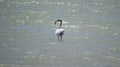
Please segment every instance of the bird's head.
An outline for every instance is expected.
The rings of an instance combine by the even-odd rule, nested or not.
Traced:
[[[57,22],[60,22],[59,28],[61,28],[62,24],[62,20],[60,19],[59,19],[54,22],[55,26]]]

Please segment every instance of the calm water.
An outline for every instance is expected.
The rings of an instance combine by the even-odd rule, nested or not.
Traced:
[[[120,0],[0,0],[0,67],[120,67]],[[65,30],[65,34],[63,39],[62,41],[58,41],[56,36],[54,35],[54,31],[58,26],[53,24],[56,19],[57,19],[62,17],[63,21],[63,26],[62,26]]]

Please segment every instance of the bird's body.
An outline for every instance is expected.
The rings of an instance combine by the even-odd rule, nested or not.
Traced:
[[[58,40],[62,40],[62,38],[64,34],[64,29],[61,28],[62,24],[62,20],[60,19],[59,19],[56,21],[55,22],[56,25],[56,22],[60,22],[60,24],[59,28],[55,30],[55,35],[57,35],[58,39]]]
[[[55,33],[58,37],[58,40],[62,40],[63,35],[64,33],[64,29],[57,29],[56,28]]]

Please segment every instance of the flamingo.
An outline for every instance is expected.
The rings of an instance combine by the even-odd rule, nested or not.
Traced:
[[[55,34],[58,38],[58,40],[62,40],[64,33],[64,29],[61,28],[62,24],[62,20],[60,19],[59,19],[54,22],[55,26],[58,21],[60,23],[59,28],[55,30]]]

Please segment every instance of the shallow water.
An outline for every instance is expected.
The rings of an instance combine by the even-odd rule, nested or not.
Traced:
[[[120,22],[119,24],[120,18],[120,13],[119,15],[120,9],[120,1],[118,0],[90,0],[92,1],[86,0],[60,0],[62,1],[56,0],[42,0],[44,1],[38,0],[0,0],[0,67],[119,67],[120,65]],[[62,18],[63,20],[63,24],[62,28],[66,29],[65,30],[65,33],[62,41],[58,41],[56,36],[54,34],[54,30],[58,27],[53,24],[56,19],[59,19],[57,18]]]

